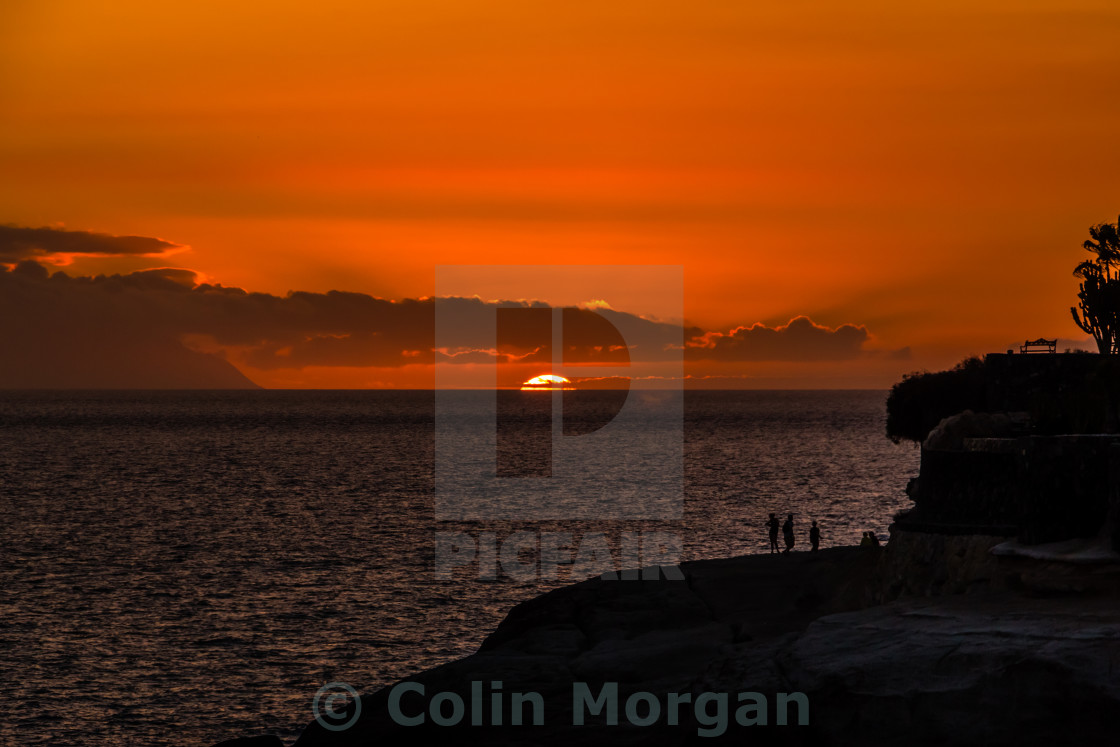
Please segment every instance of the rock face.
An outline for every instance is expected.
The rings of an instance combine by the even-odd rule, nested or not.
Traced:
[[[1011,438],[1026,434],[1029,430],[1029,415],[1025,413],[974,413],[970,409],[944,419],[931,431],[922,444],[924,449],[933,450],[958,450],[963,448],[965,439],[970,438]]]
[[[1046,586],[1023,584],[1024,573],[1035,567],[1044,576],[1062,576],[1028,559],[993,557],[986,550],[1001,538],[909,538],[885,548],[834,548],[815,555],[759,556],[684,564],[685,581],[587,581],[518,605],[473,656],[409,678],[427,689],[423,698],[414,693],[401,701],[410,716],[419,713],[436,692],[459,693],[468,715],[459,726],[399,726],[388,713],[390,687],[362,698],[360,718],[348,730],[330,731],[312,722],[297,742],[298,747],[317,745],[404,744],[426,737],[454,744],[778,744],[1055,745],[1082,740],[1090,744],[1112,743],[1113,718],[1120,710],[1120,613],[1116,566],[1095,569],[1096,583],[1040,598]],[[471,682],[484,683],[487,695],[498,680],[503,693],[539,692],[543,706],[543,726],[521,726],[469,725]],[[612,681],[619,688],[619,724],[607,724],[603,714],[573,726],[572,683],[586,683],[593,696]],[[941,581],[898,585],[891,580],[914,571],[948,549],[957,562]],[[661,717],[648,726],[632,725],[623,712],[627,697],[644,692],[660,701]],[[809,699],[808,725],[777,725],[779,694],[801,692]],[[767,725],[741,726],[735,720],[738,693],[759,693],[766,698]],[[669,724],[667,704],[672,693],[687,693],[695,700],[710,692],[705,707],[679,706],[677,725]],[[720,692],[729,697],[722,733],[712,726]],[[644,700],[635,715],[646,714]]]
[[[1106,744],[1116,728],[1114,718],[1120,703],[1120,630],[1114,601],[1097,600],[1057,603],[996,595],[977,604],[976,598],[895,603],[864,611],[826,616],[812,623],[806,631],[778,647],[771,686],[807,692],[813,707],[812,726],[823,744],[975,744],[998,745]],[[720,669],[699,683],[703,689],[718,690],[734,686],[762,663],[731,651]]]

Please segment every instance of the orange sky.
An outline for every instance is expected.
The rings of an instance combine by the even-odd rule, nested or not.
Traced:
[[[847,323],[867,326],[870,350],[912,349],[911,360],[877,356],[841,363],[722,365],[706,368],[761,386],[886,386],[905,370],[935,368],[1030,337],[1084,338],[1069,318],[1086,227],[1120,214],[1120,7],[1113,2],[752,2],[741,0],[529,3],[511,0],[438,0],[277,2],[10,0],[0,9],[0,223],[161,237],[191,249],[168,258],[78,258],[67,272],[86,275],[170,265],[194,269],[215,282],[265,292],[353,290],[391,299],[431,295],[436,265],[556,263],[683,265],[685,319],[707,330],[782,324],[801,314],[831,328]],[[274,371],[264,383],[289,387],[419,383],[421,374],[338,368]]]

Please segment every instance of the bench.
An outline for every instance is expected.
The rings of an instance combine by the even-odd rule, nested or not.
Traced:
[[[1040,338],[1036,340],[1027,340],[1020,348],[1020,353],[1056,353],[1057,339],[1052,340],[1048,340],[1044,338]]]

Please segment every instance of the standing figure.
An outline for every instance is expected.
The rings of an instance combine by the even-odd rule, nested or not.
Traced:
[[[790,513],[782,526],[783,536],[786,547],[784,553],[788,554],[794,545],[795,541],[793,518],[794,514]]]
[[[776,518],[775,513],[769,513],[769,519],[765,525],[768,529],[769,534],[770,550],[771,554],[779,552],[778,539],[778,535],[780,527],[780,522]]]
[[[815,553],[818,551],[820,542],[820,530],[815,520],[813,520],[809,533],[809,537],[811,545],[811,552]]]

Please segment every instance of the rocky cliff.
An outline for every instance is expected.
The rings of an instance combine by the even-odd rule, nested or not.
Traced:
[[[298,747],[409,743],[427,737],[454,744],[713,744],[917,744],[1053,745],[1081,740],[1089,744],[1113,743],[1113,716],[1120,711],[1120,568],[1106,555],[1071,572],[1069,562],[989,552],[1005,538],[960,537],[897,532],[886,549],[842,548],[783,556],[755,556],[684,564],[685,581],[587,581],[518,605],[474,655],[408,679],[425,691],[412,690],[398,702],[409,717],[425,714],[435,693],[457,693],[468,709],[461,724],[402,726],[389,715],[390,688],[362,697],[360,718],[347,730],[332,731],[312,722],[298,741]],[[541,725],[469,723],[472,682],[492,696],[495,681],[503,694],[538,693],[543,707]],[[617,682],[619,723],[608,723],[606,708],[597,718],[573,698],[573,685],[581,683],[595,696]],[[778,698],[802,692],[808,701],[808,723],[779,725]],[[659,719],[641,726],[626,717],[625,704],[634,693],[637,722],[649,714],[649,695],[658,700]],[[755,706],[760,695],[767,702],[742,725],[735,718],[743,692]],[[675,701],[675,725],[668,715]]]

